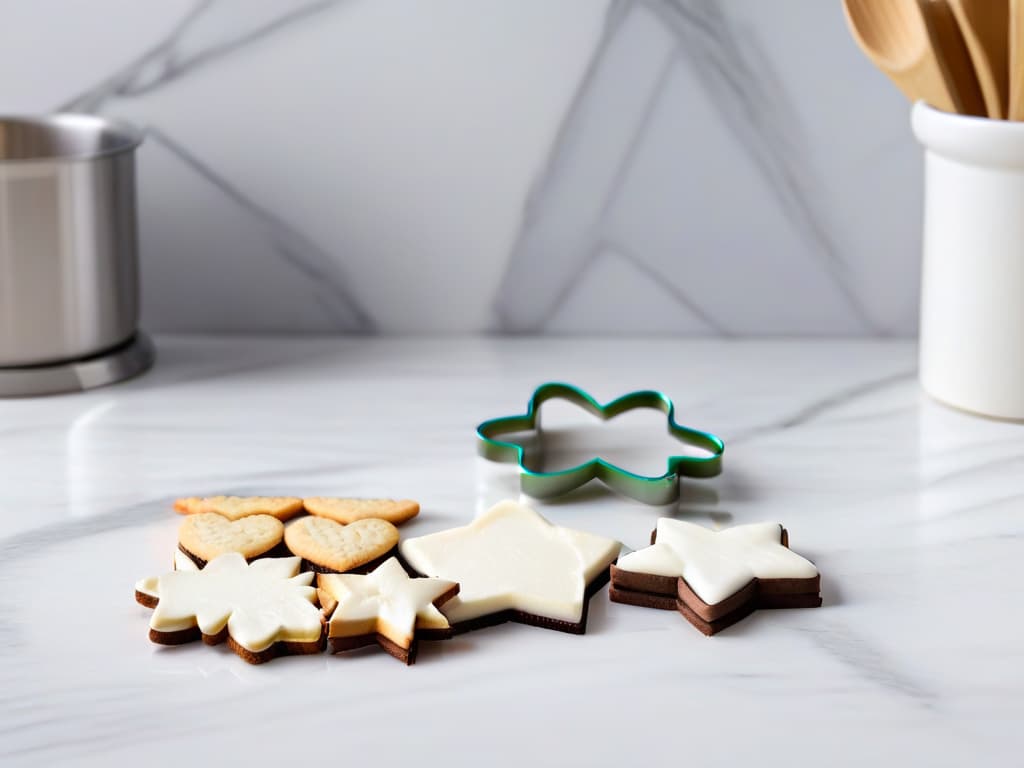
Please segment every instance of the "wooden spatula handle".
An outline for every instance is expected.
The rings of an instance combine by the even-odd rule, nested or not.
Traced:
[[[986,105],[987,113],[990,118],[1000,119],[1006,117],[1009,91],[1009,42],[1007,30],[1010,13],[1010,0],[949,0],[970,53]]]
[[[939,65],[950,90],[956,113],[985,117],[987,110],[969,52],[952,9],[946,0],[918,0]]]
[[[1009,42],[1010,59],[1009,76],[1010,93],[1009,98],[1009,119],[1019,121],[1024,119],[1024,0],[1011,0],[1010,7]]]

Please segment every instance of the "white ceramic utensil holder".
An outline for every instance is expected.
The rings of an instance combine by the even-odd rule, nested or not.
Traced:
[[[920,342],[920,379],[923,390],[939,401],[974,413],[1005,419],[1024,419],[1024,123],[948,114],[918,102],[911,113],[914,133],[925,149],[925,202]]]

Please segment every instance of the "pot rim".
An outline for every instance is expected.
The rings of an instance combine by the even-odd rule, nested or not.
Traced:
[[[33,128],[79,139],[89,138],[97,142],[101,148],[94,150],[74,150],[66,152],[44,152],[25,157],[4,158],[0,152],[0,167],[34,163],[59,163],[68,161],[93,160],[133,151],[145,140],[143,131],[129,122],[85,113],[57,112],[52,114],[38,115],[0,114],[0,138],[6,125]]]

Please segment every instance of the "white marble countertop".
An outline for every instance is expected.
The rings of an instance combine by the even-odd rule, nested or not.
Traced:
[[[963,416],[923,399],[914,381],[915,349],[907,342],[785,341],[389,339],[163,337],[157,369],[134,382],[81,395],[0,403],[0,764],[230,765],[320,758],[343,764],[423,764],[822,765],[1007,765],[1019,762],[1024,691],[1024,427]],[[213,493],[406,495],[423,501],[423,513],[402,532],[417,535],[463,523],[494,499],[515,494],[515,472],[475,458],[472,428],[483,418],[521,412],[534,386],[548,379],[570,380],[604,401],[635,388],[660,388],[675,398],[681,422],[721,434],[728,447],[722,476],[686,484],[675,515],[713,525],[773,519],[788,526],[793,548],[815,560],[823,573],[822,609],[761,612],[709,640],[675,614],[609,603],[604,590],[593,599],[588,633],[581,637],[509,624],[422,646],[418,664],[408,669],[382,652],[285,658],[254,668],[223,647],[158,648],[146,639],[148,612],[131,599],[134,580],[166,570],[175,542],[174,496]],[[661,510],[588,488],[557,504],[536,505],[549,519],[643,545]],[[646,467],[657,461],[660,433],[634,458]],[[622,435],[651,426],[636,421]]]

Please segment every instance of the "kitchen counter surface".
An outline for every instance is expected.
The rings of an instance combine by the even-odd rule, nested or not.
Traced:
[[[0,402],[0,763],[191,765],[295,764],[418,765],[608,764],[635,765],[1019,765],[1024,689],[1024,426],[974,419],[923,399],[915,383],[915,347],[905,342],[801,341],[392,339],[162,337],[157,369],[133,382],[76,396]],[[704,638],[677,614],[609,603],[605,589],[591,603],[589,630],[583,637],[509,624],[422,646],[419,662],[409,669],[375,648],[343,656],[292,657],[250,667],[223,646],[162,648],[147,641],[148,612],[131,598],[135,579],[167,570],[180,518],[170,510],[175,496],[212,494],[377,495],[418,498],[424,510],[402,533],[417,535],[464,523],[495,500],[517,494],[515,471],[476,458],[472,430],[483,418],[521,412],[535,384],[552,379],[574,382],[603,401],[636,388],[661,388],[676,400],[679,421],[720,434],[727,443],[725,470],[717,479],[685,482],[679,505],[652,509],[592,487],[536,508],[557,523],[613,536],[633,548],[644,546],[658,516],[669,514],[713,526],[768,520],[785,523],[793,549],[815,560],[822,572],[823,608],[759,613],[714,638]],[[608,424],[585,424],[565,408],[551,414],[600,446],[637,445],[616,458],[641,471],[660,472],[669,443],[654,412]]]

